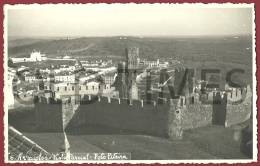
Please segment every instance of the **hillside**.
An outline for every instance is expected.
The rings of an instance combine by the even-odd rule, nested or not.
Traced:
[[[247,64],[251,63],[251,38],[247,36],[242,36],[238,38],[231,37],[212,37],[190,38],[186,37],[178,38],[153,38],[151,37],[147,38],[129,37],[125,38],[119,37],[95,37],[68,39],[64,39],[38,40],[34,39],[30,43],[29,39],[23,40],[18,43],[13,40],[9,43],[8,47],[9,57],[22,57],[28,55],[33,49],[46,53],[48,57],[52,57],[68,55],[80,58],[98,58],[96,59],[105,58],[121,58],[124,54],[124,48],[129,47],[136,46],[140,48],[140,56],[143,58],[155,59],[159,58],[174,58],[178,57],[186,60],[199,61],[217,61],[215,60]]]
[[[233,36],[225,36],[221,37],[174,37],[147,37],[143,38],[139,37],[97,37],[65,38],[47,38],[39,39],[35,38],[13,39],[9,42],[8,49],[9,57],[20,57],[29,56],[30,52],[35,49],[47,54],[47,57],[63,57],[64,55],[68,55],[78,59],[86,60],[95,59],[104,59],[102,60],[112,59],[115,61],[125,60],[125,48],[135,46],[140,48],[140,57],[154,60],[159,58],[168,61],[171,59],[182,59],[187,67],[192,68],[203,69],[212,68],[219,69],[224,73],[233,69],[237,69],[237,68],[245,70],[244,74],[240,74],[233,79],[239,78],[239,82],[244,82],[251,83],[252,77],[252,42],[250,36],[241,36],[237,37]],[[222,80],[226,79],[225,74],[222,74]],[[39,65],[37,62],[35,65]]]

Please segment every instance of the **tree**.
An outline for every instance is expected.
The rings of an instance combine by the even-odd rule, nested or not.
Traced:
[[[102,84],[106,83],[105,82],[103,77],[99,75],[99,76],[96,77],[96,81]]]
[[[35,72],[35,78],[38,79],[42,79],[42,76],[39,69],[36,69]]]
[[[16,67],[13,62],[11,58],[9,58],[8,61],[8,67]]]

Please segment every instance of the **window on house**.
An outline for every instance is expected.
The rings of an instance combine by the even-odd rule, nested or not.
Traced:
[[[67,91],[67,87],[65,85],[65,91]]]
[[[72,86],[72,91],[74,91],[74,86]]]

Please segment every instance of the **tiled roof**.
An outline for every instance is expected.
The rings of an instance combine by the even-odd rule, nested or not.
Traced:
[[[8,149],[9,159],[12,155],[12,157],[17,157],[17,155],[21,154],[26,155],[26,157],[33,157],[41,155],[42,156],[48,156],[48,158],[51,158],[51,156],[48,152],[38,145],[25,136],[14,128],[13,127],[9,127],[8,130]]]

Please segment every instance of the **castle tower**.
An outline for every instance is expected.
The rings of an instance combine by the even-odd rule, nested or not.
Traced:
[[[127,92],[127,96],[130,101],[136,97],[135,93],[136,94],[138,94],[138,88],[135,87],[136,83],[137,72],[138,68],[139,50],[139,48],[135,47],[130,48],[126,49],[126,78]]]
[[[35,72],[35,77],[38,81],[38,90],[40,91],[44,90],[44,84],[42,75],[39,69],[36,69]]]
[[[135,81],[132,85],[130,95],[131,93],[131,99],[136,100],[140,99],[139,98],[138,92],[138,88],[136,83]]]
[[[138,67],[139,52],[139,48],[135,47],[130,48],[126,49],[126,55],[127,69],[129,70],[133,70],[135,71]]]
[[[188,74],[187,75],[187,82],[188,86],[187,84],[188,88],[187,86],[188,93],[189,95],[193,93],[194,92],[195,80],[194,75],[195,77],[195,70],[193,69],[187,69]]]
[[[212,108],[213,106],[212,120],[212,124],[216,125],[220,125],[225,126],[226,121],[227,107],[227,96],[226,92],[222,97],[220,93],[220,92],[215,93],[217,94],[213,94],[213,103]]]
[[[179,140],[183,138],[182,118],[182,115],[183,107],[181,107],[180,102],[180,98],[176,98],[174,99],[170,99],[170,107],[168,119],[168,135],[170,139],[175,140]]]
[[[54,86],[55,80],[54,73],[53,69],[51,69],[49,74],[48,75],[47,79],[46,86],[50,88],[49,89],[53,98],[55,97]]]
[[[160,89],[158,101],[158,104],[163,104],[165,98],[170,98],[172,99],[176,97],[175,94],[173,87],[172,81],[171,81],[173,77],[170,77],[167,71],[167,69],[162,69],[160,72],[160,78],[159,83]],[[168,87],[168,93],[167,91],[165,87]]]
[[[151,70],[147,71],[146,84],[146,100],[147,104],[150,104],[152,99],[152,95],[151,86],[152,83],[151,78],[151,71],[149,71]]]
[[[160,89],[161,91],[159,93],[158,104],[162,104],[163,102],[163,98],[167,97],[165,95],[164,88],[163,84],[167,81],[168,78],[169,80],[169,76],[166,69],[162,69],[160,73],[160,78],[159,82],[161,86]]]
[[[72,85],[74,92],[74,98],[75,96],[74,101],[75,99],[74,103],[77,104],[79,104],[81,98],[80,91],[80,82],[79,84],[80,80],[79,82],[80,78],[80,74],[82,70],[83,71],[84,69],[81,64],[80,61],[76,61],[76,65],[75,76],[75,81],[73,87]]]
[[[189,75],[190,71],[189,70],[182,67],[180,68],[176,68],[175,71],[174,78],[175,76],[174,83],[174,91],[175,91],[177,96],[185,96],[189,94],[189,89],[188,84],[192,82],[192,79],[189,79]],[[192,89],[192,88],[193,87],[189,88]]]
[[[118,66],[117,73],[118,73],[116,78],[115,81],[114,85],[116,89],[119,93],[119,98],[128,98],[127,93],[126,75],[126,67],[125,62],[121,62],[123,63],[119,63]]]

